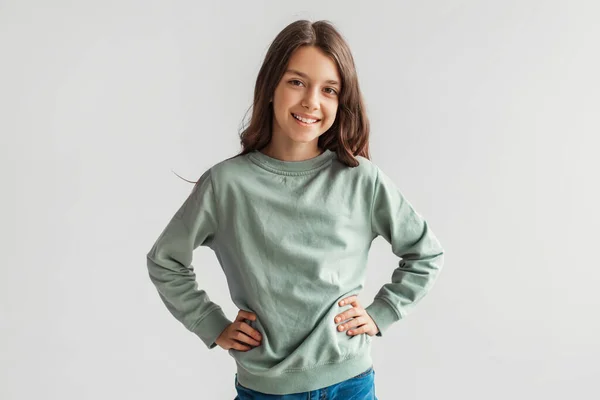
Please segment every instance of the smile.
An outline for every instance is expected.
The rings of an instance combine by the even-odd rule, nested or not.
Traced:
[[[300,117],[292,113],[292,115],[297,121],[303,125],[310,125],[320,121],[319,119],[308,119]]]

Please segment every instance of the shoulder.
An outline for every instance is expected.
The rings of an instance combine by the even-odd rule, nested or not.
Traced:
[[[221,161],[220,161],[213,165],[210,169],[212,173],[217,175],[220,174],[234,172],[241,168],[243,168],[246,163],[246,155],[240,155],[238,154]]]
[[[355,168],[360,168],[361,172],[361,173],[365,174],[369,176],[372,176],[377,174],[378,168],[377,166],[373,161],[362,156],[358,156],[356,157],[359,162],[359,166]]]
[[[204,171],[201,179],[206,178],[210,180],[212,186],[220,186],[224,183],[233,181],[248,173],[248,166],[247,155],[234,155],[234,156],[218,162],[214,164]]]
[[[362,156],[357,156],[355,157],[358,161],[359,165],[355,167],[350,167],[338,160],[338,158],[334,159],[333,167],[338,170],[349,178],[371,183],[373,183],[377,178],[379,168],[374,162]]]
[[[373,161],[361,156],[356,156],[360,164],[356,167],[349,167],[335,159],[339,166],[340,170],[344,171],[344,179],[355,188],[359,188],[365,192],[370,193],[374,196],[378,192],[384,191],[388,192],[393,191],[400,191],[399,187],[391,176],[387,174]]]

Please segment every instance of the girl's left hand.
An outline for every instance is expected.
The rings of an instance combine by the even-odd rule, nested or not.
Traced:
[[[342,300],[338,303],[341,306],[351,304],[353,307],[336,316],[333,320],[337,323],[353,318],[351,320],[339,325],[337,329],[340,333],[350,328],[353,328],[346,333],[351,336],[365,333],[370,336],[374,336],[380,331],[373,320],[363,307],[359,303],[355,294]]]

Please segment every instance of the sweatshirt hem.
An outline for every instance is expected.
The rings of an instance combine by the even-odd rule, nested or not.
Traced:
[[[373,365],[372,358],[370,352],[370,346],[368,346],[363,353],[345,359],[339,362],[332,362],[318,365],[308,369],[289,369],[276,376],[267,376],[254,374],[237,364],[237,379],[240,385],[249,389],[266,394],[282,395],[287,394],[292,394],[311,391],[321,389],[341,382],[354,377],[363,372]]]

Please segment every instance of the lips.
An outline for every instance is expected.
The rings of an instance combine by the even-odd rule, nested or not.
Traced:
[[[317,123],[321,121],[321,119],[310,116],[304,115],[306,114],[301,114],[291,113],[292,117],[302,124],[311,125]],[[311,120],[314,122],[306,122],[299,119],[298,117],[302,118],[306,120]]]

